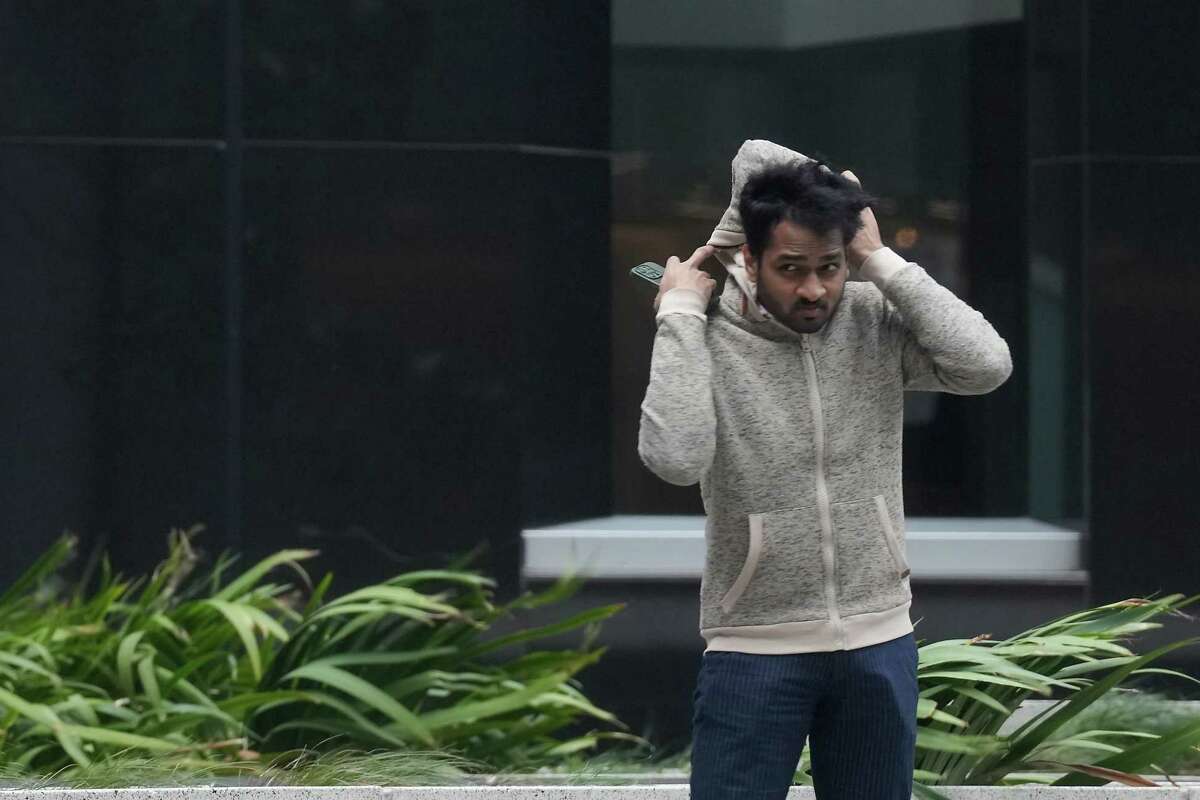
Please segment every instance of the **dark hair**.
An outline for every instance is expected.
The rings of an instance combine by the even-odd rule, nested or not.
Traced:
[[[768,245],[774,227],[784,219],[806,227],[822,237],[836,228],[842,231],[844,245],[848,245],[861,225],[859,213],[877,199],[862,190],[852,181],[842,176],[822,159],[768,167],[750,177],[739,195],[738,208],[750,253],[759,258]],[[828,172],[821,169],[822,165],[828,168]]]

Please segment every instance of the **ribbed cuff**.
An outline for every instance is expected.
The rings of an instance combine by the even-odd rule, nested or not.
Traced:
[[[706,310],[707,304],[702,294],[692,289],[677,287],[666,292],[661,298],[656,316],[656,322],[668,314],[685,314],[695,316],[703,320],[707,319]]]
[[[908,263],[904,258],[885,245],[878,249],[865,259],[859,270],[861,276],[873,282],[876,286],[880,286]]]

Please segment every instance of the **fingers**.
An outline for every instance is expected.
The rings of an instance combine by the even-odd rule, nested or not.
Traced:
[[[697,268],[715,252],[715,248],[707,244],[697,248],[689,258],[687,262],[690,266]]]
[[[861,183],[851,170],[846,170],[841,173],[842,176],[847,178],[861,188]]]
[[[715,248],[709,245],[704,245],[697,248],[686,261],[681,261],[677,256],[672,256],[667,259],[666,266],[669,270],[672,266],[681,265],[687,270],[694,269],[699,269],[701,265],[706,260],[715,252]]]
[[[701,268],[702,263],[715,252],[715,248],[707,244],[697,248],[685,262],[674,256],[670,256],[666,261],[666,266],[660,285],[660,290],[654,301],[654,306],[657,311],[662,296],[676,288],[685,288],[699,293],[708,299],[716,287],[716,281],[711,275]]]

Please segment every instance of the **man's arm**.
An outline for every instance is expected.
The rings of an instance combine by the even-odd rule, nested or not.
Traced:
[[[852,267],[878,287],[885,297],[885,327],[900,342],[904,389],[938,391],[967,395],[988,393],[1004,383],[1012,372],[1011,355],[1007,344],[981,314],[937,282],[922,268],[883,246],[874,214],[868,206],[861,213],[862,226],[848,246],[847,253]],[[858,185],[858,178],[848,170],[841,174]]]
[[[711,464],[715,450],[716,424],[711,385],[711,361],[706,343],[707,318],[704,313],[715,282],[698,267],[712,253],[712,248],[702,247],[685,263],[674,257],[668,259],[659,294],[655,299],[657,329],[653,347],[649,382],[641,408],[638,449],[642,461],[651,471],[669,483],[684,486],[698,483]]]
[[[975,395],[990,392],[1004,383],[1012,372],[1012,361],[1008,345],[983,315],[938,283],[919,265],[907,261],[889,248],[883,247],[870,254],[860,269],[861,274],[875,283],[885,297],[885,326],[900,346],[904,386],[908,390],[942,391],[962,395]]]

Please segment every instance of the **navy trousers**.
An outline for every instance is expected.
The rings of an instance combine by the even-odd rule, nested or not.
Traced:
[[[776,655],[705,651],[694,697],[691,800],[785,799],[807,739],[815,792],[819,800],[911,800],[916,728],[917,680],[917,648],[913,632],[889,641],[852,650]]]

